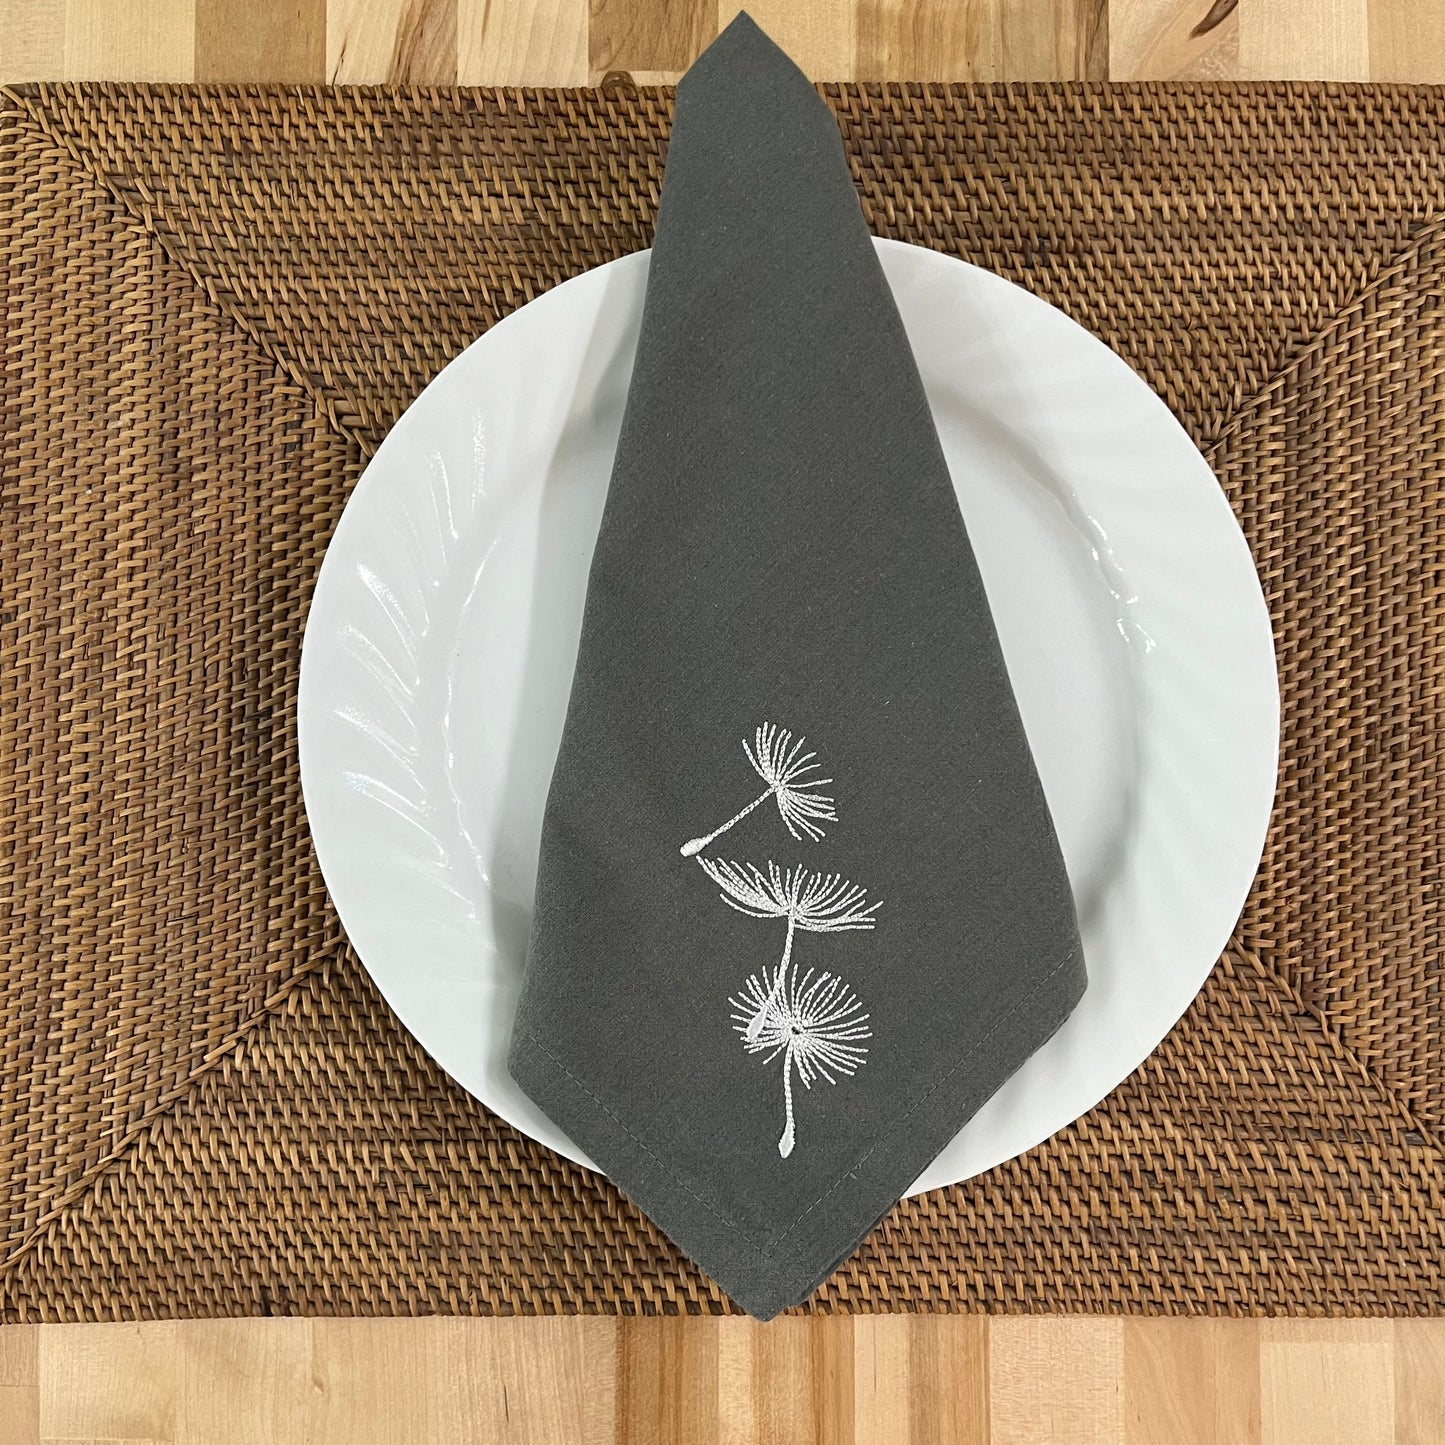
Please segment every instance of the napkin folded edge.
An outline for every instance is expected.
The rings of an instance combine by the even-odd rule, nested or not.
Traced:
[[[762,1241],[723,1215],[672,1165],[627,1126],[533,1031],[518,1024],[509,1052],[508,1069],[521,1089],[582,1148],[609,1179],[628,1178],[625,1195],[749,1314],[763,1321],[810,1296],[860,1245],[918,1177],[983,1105],[1067,1021],[1088,985],[1081,945],[1064,959],[1037,978],[1026,993],[996,1019],[978,1045],[943,1071],[894,1121],[892,1134],[877,1140],[783,1231]],[[835,1232],[838,1219],[869,1218],[868,1226],[841,1237]],[[922,1129],[905,1128],[916,1112],[927,1109]],[[982,1077],[996,1080],[990,1087],[979,1087]]]

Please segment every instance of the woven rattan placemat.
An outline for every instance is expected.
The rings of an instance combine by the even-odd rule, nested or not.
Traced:
[[[498,318],[555,282],[648,243],[671,102],[661,91],[420,93],[65,87],[9,92],[0,108],[0,240],[7,311],[0,550],[0,895],[5,1027],[0,1034],[1,1318],[15,1320],[218,1314],[722,1310],[718,1294],[609,1185],[537,1148],[449,1084],[393,1019],[346,945],[309,850],[296,769],[293,697],[307,593],[349,488],[385,430],[439,366]],[[873,229],[987,265],[1057,304],[1116,347],[1169,402],[1214,465],[1254,547],[1275,620],[1285,702],[1281,788],[1263,870],[1232,944],[1193,1008],[1149,1061],[1101,1106],[1038,1149],[976,1181],[902,1204],[817,1298],[813,1308],[1418,1313],[1445,1309],[1445,1093],[1440,928],[1441,532],[1445,470],[1445,96],[1377,88],[830,88]]]

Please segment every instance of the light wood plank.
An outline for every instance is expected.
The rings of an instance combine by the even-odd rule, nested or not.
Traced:
[[[717,34],[717,15],[713,0],[672,0],[661,6],[654,0],[592,0],[589,25],[589,62],[592,79],[599,80],[609,72],[624,71],[682,72]]]
[[[1073,32],[1074,77],[1081,80],[1104,81],[1110,77],[1110,0],[1075,0]]]
[[[858,17],[856,0],[749,0],[745,5],[735,0],[720,0],[716,13],[717,29],[725,28],[742,8],[785,50],[812,80],[850,80],[854,76]]]
[[[312,1324],[307,1320],[231,1321],[195,1321],[177,1328],[179,1382],[176,1431],[176,1445],[300,1445],[309,1439],[313,1407]]]
[[[1197,0],[1108,0],[1108,77],[1118,80],[1224,80],[1240,75],[1240,20],[1237,0],[1216,0],[1212,4]]]
[[[278,4],[240,3],[236,0],[195,0],[195,78],[201,81],[228,82],[259,81],[317,83],[325,79],[326,49],[326,0],[291,0]]]
[[[40,1445],[158,1445],[154,1440],[112,1436],[99,1437],[71,1438],[60,1440],[49,1437],[42,1437]]]
[[[622,1320],[591,1318],[306,1321],[256,1320],[129,1326],[67,1326],[0,1333],[0,1442],[143,1442],[147,1445],[274,1445],[457,1440],[639,1445],[643,1442],[809,1445],[963,1445],[1107,1441],[1250,1445],[1256,1442],[1445,1445],[1445,1322],[1154,1320],[862,1316],[781,1319],[762,1326],[743,1319]]]
[[[746,1321],[730,1317],[719,1320],[717,1334],[720,1426],[718,1434],[719,1445],[748,1445],[757,1439],[752,1386],[753,1364],[751,1332]]]
[[[467,85],[538,85],[567,86],[587,84],[589,78],[588,49],[589,22],[587,0],[457,0],[457,81]]]
[[[26,1387],[18,1386],[0,1386],[0,1439],[8,1445],[37,1445],[40,1440],[39,1427],[39,1391],[34,1385]]]
[[[1398,1445],[1445,1445],[1445,1319],[1400,1321],[1395,1325],[1392,1333],[1395,1387],[1395,1438]]]
[[[415,1412],[424,1426],[416,1438],[434,1442],[507,1441],[509,1445],[553,1445],[561,1440],[610,1445],[614,1438],[611,1408],[596,1397],[619,1372],[610,1323],[572,1317],[528,1317],[511,1319],[417,1321],[425,1330],[417,1350],[425,1353],[426,1408]],[[601,1352],[588,1352],[588,1335],[606,1336],[609,1343]]]
[[[172,1322],[137,1324],[51,1326],[40,1331],[38,1353],[40,1397],[39,1426],[42,1441],[76,1441],[92,1439],[174,1445],[178,1378],[176,1352],[177,1326]]]
[[[195,20],[193,0],[69,0],[65,11],[64,78],[80,80],[190,81],[194,76]]]
[[[883,81],[903,78],[936,81],[964,81],[990,78],[986,72],[997,59],[990,48],[985,55],[985,27],[980,24],[981,7],[952,0],[862,0],[856,7],[855,53],[851,73],[854,79]]]
[[[617,1363],[622,1332],[626,1323],[622,1319],[590,1318],[581,1323],[584,1393],[582,1412],[582,1445],[617,1445]]]
[[[991,1320],[989,1335],[989,1393],[992,1445],[1121,1445],[1125,1438],[1122,1396],[1123,1330],[1122,1320],[1063,1317],[1001,1317]]]
[[[1370,78],[1368,0],[1298,0],[1294,3],[1283,3],[1279,0],[1242,0],[1239,8],[1241,73],[1246,78],[1314,80],[1361,80]]]
[[[38,1334],[35,1327],[27,1326],[0,1327],[0,1440],[9,1445],[36,1445],[39,1439]]]
[[[1445,83],[1445,0],[1369,0],[1369,22],[1368,35],[1370,76],[1376,80],[1429,83]]]
[[[858,0],[854,78],[874,80],[994,81],[1008,79],[1103,79],[1108,71],[1108,0],[1059,0],[1046,6],[1033,0],[985,0],[963,5],[956,0]]]
[[[909,1397],[911,1445],[989,1445],[989,1324],[985,1316],[915,1316],[910,1322],[910,1357],[911,1373]]]
[[[458,0],[328,0],[326,11],[326,77],[332,83],[454,84],[457,78]]]
[[[1172,1445],[1215,1445],[1218,1436],[1213,1417],[1217,1393],[1213,1356],[1213,1322],[1159,1321],[1163,1329],[1148,1328],[1154,1321],[1125,1320],[1123,1336],[1125,1435],[1128,1445],[1149,1445],[1158,1440],[1169,1440]]]
[[[0,0],[0,83],[14,83],[64,78],[65,73],[65,0]]]
[[[717,1438],[720,1414],[719,1399],[718,1320],[682,1317],[630,1321],[619,1337],[616,1373],[616,1438],[619,1445],[646,1445],[666,1441],[712,1441]]]
[[[1214,1398],[1215,1437],[1221,1445],[1237,1441],[1241,1445],[1253,1445],[1262,1438],[1259,1323],[1255,1320],[1211,1320],[1213,1341]]]
[[[866,1315],[855,1319],[853,1329],[853,1439],[870,1441],[870,1445],[914,1445],[911,1408],[911,1319],[907,1316]],[[935,1390],[939,1382],[932,1381]]]
[[[36,1382],[38,1367],[38,1328],[33,1326],[12,1325],[0,1327],[0,1387],[33,1387]]]
[[[653,80],[675,80],[711,33],[737,11],[733,0],[591,0],[601,18],[596,65],[589,53],[588,0],[301,0],[232,5],[226,0],[0,0],[0,80],[83,79],[157,80],[228,79],[498,84],[582,84],[616,68]],[[1111,77],[1118,79],[1329,78],[1445,82],[1445,0],[1316,0],[1288,5],[1266,0],[1111,0],[756,0],[751,9],[816,78],[976,80]]]
[[[1268,1445],[1390,1445],[1394,1437],[1394,1371],[1392,1326],[1386,1321],[1265,1321],[1261,1327],[1261,1393],[1262,1439]]]
[[[1000,78],[1034,81],[1103,78],[1107,61],[1107,32],[1104,7],[1095,0],[1055,0],[1055,4],[1041,5],[1035,0],[996,0],[999,32]]]
[[[718,1326],[720,1445],[833,1445],[850,1445],[859,1438],[853,1428],[854,1394],[854,1319],[849,1317],[789,1317],[760,1325],[737,1317],[720,1320]]]
[[[1123,1332],[1125,1432],[1128,1445],[1151,1445],[1166,1440],[1177,1445],[1258,1445],[1261,1436],[1258,1328],[1254,1321],[1126,1319]]]
[[[437,1391],[437,1381],[455,1381],[458,1371],[446,1348],[451,1341],[444,1321],[410,1320],[318,1320],[313,1323],[312,1350],[313,1407],[311,1421],[313,1445],[430,1445],[430,1419],[453,1398],[452,1387]]]

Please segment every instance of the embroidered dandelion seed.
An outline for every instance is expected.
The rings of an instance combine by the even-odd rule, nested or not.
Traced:
[[[792,1080],[794,1072],[805,1089],[820,1077],[831,1085],[840,1077],[851,1077],[866,1060],[865,1040],[872,1038],[868,1015],[849,986],[827,971],[815,976],[811,968],[799,978],[794,964],[783,983],[781,971],[771,987],[757,974],[750,976],[742,991],[729,999],[735,1030],[742,1036],[747,1054],[766,1053],[765,1065],[783,1054],[784,1128],[777,1147],[782,1158],[790,1157],[796,1141]]]
[[[770,860],[765,873],[754,865],[699,858],[700,865],[721,889],[721,897],[733,908],[751,917],[787,919],[787,931],[784,950],[766,998],[771,1006],[781,993],[792,955],[795,930],[821,933],[873,929],[880,901],[864,906],[867,890],[834,874],[816,873],[797,865],[784,871]],[[749,1025],[749,1042],[759,1037],[766,1023],[761,1012]]]
[[[683,857],[693,857],[771,797],[775,797],[779,813],[793,838],[819,840],[825,833],[818,823],[836,821],[834,799],[817,790],[832,782],[832,778],[812,776],[822,771],[815,751],[805,751],[806,739],[800,737],[795,744],[792,732],[767,723],[756,729],[751,745],[745,738],[742,745],[751,766],[768,786],[762,794],[711,833],[690,840],[679,849]]]

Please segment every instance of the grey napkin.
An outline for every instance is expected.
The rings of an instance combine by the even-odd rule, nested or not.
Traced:
[[[744,16],[699,59],[680,84],[633,380],[589,581],[579,658],[545,816],[534,919],[509,1064],[516,1081],[643,1211],[750,1313],[764,1318],[805,1297],[839,1265],[953,1135],[1067,1017],[1086,985],[1073,901],[962,518],[906,336],[870,241],[831,114],[798,69]]]

